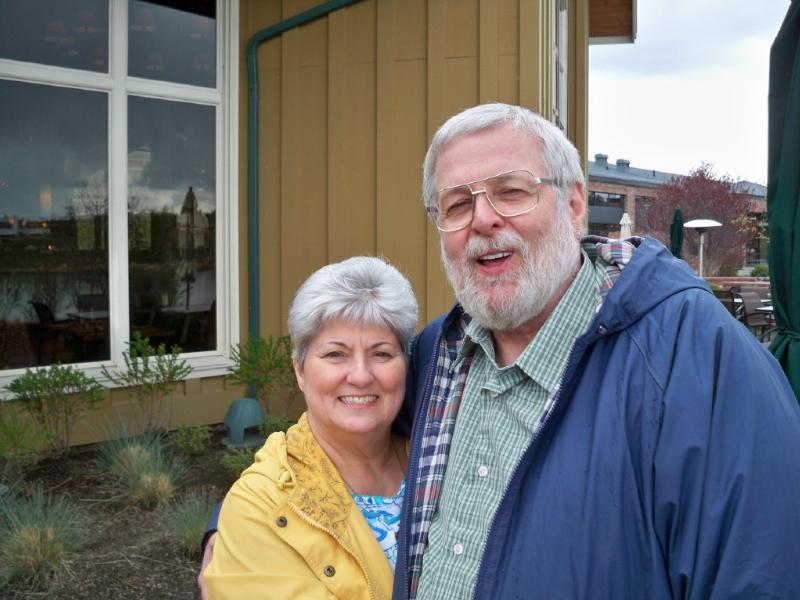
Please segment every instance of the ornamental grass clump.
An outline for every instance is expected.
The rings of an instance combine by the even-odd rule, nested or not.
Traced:
[[[62,573],[68,572],[70,560],[86,541],[85,531],[88,524],[88,518],[80,508],[66,497],[45,494],[41,486],[34,486],[28,496],[6,494],[0,497],[0,580],[4,584],[22,584],[38,589],[45,588]]]
[[[209,518],[213,511],[215,504],[215,500],[208,490],[202,489],[189,492],[177,500],[167,505],[164,509],[162,517],[165,527],[173,538],[177,541],[184,553],[192,557],[199,557],[199,543],[203,536]]]
[[[110,476],[110,484],[118,494],[129,497],[147,508],[152,508],[166,503],[173,499],[185,475],[185,468],[180,458],[167,454],[163,435],[150,431],[138,436],[125,435],[118,439],[107,442],[101,446],[98,466],[101,472]]]

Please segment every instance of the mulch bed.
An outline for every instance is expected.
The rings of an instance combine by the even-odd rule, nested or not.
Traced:
[[[87,599],[199,599],[196,579],[200,558],[186,556],[162,525],[158,510],[145,510],[127,498],[116,495],[97,473],[93,463],[97,457],[96,445],[73,449],[67,460],[46,460],[29,471],[24,479],[29,482],[40,482],[46,491],[67,495],[87,510],[90,518],[89,542],[70,565],[71,572],[59,577],[48,591],[3,589],[0,595],[10,600],[42,598],[72,600]],[[211,444],[200,454],[186,457],[190,480],[182,489],[182,493],[196,487],[209,489],[214,498],[221,499],[233,481],[232,476],[221,467],[220,459],[224,451],[220,441],[225,434],[223,426],[214,427]]]

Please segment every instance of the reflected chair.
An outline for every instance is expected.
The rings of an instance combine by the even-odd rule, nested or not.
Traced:
[[[72,338],[73,329],[75,322],[71,320],[56,320],[52,311],[47,304],[36,301],[29,301],[35,311],[39,321],[38,326],[29,328],[30,336],[37,341],[37,356],[38,364],[42,365],[46,347],[49,351],[49,363],[55,357],[60,341],[62,346],[65,341]]]

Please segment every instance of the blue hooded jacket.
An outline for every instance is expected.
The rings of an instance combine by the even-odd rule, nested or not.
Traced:
[[[644,239],[606,297],[590,328],[574,343],[553,412],[528,445],[492,521],[474,593],[474,598],[621,599],[704,598],[800,598],[800,409],[778,363],[743,325],[733,319],[700,279],[656,241]],[[408,599],[407,548],[410,509],[415,496],[423,417],[428,407],[440,336],[447,335],[456,313],[432,321],[415,340],[408,380],[409,414],[415,415],[393,598]]]

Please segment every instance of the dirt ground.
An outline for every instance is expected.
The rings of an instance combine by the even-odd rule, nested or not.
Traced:
[[[185,556],[178,545],[163,528],[157,510],[144,510],[125,498],[115,497],[95,471],[92,464],[98,454],[95,445],[73,449],[67,461],[48,460],[36,466],[25,476],[28,482],[40,481],[46,491],[66,494],[86,509],[90,517],[90,540],[70,566],[70,573],[60,576],[48,593],[3,589],[0,595],[10,600],[42,598],[62,600],[94,599],[190,599],[199,598],[196,582],[199,558]],[[234,479],[224,470],[219,462],[224,450],[219,441],[224,435],[224,427],[216,427],[213,433],[212,441],[203,453],[186,458],[189,469],[189,480],[181,491],[197,487],[208,488],[214,498],[221,499]]]

